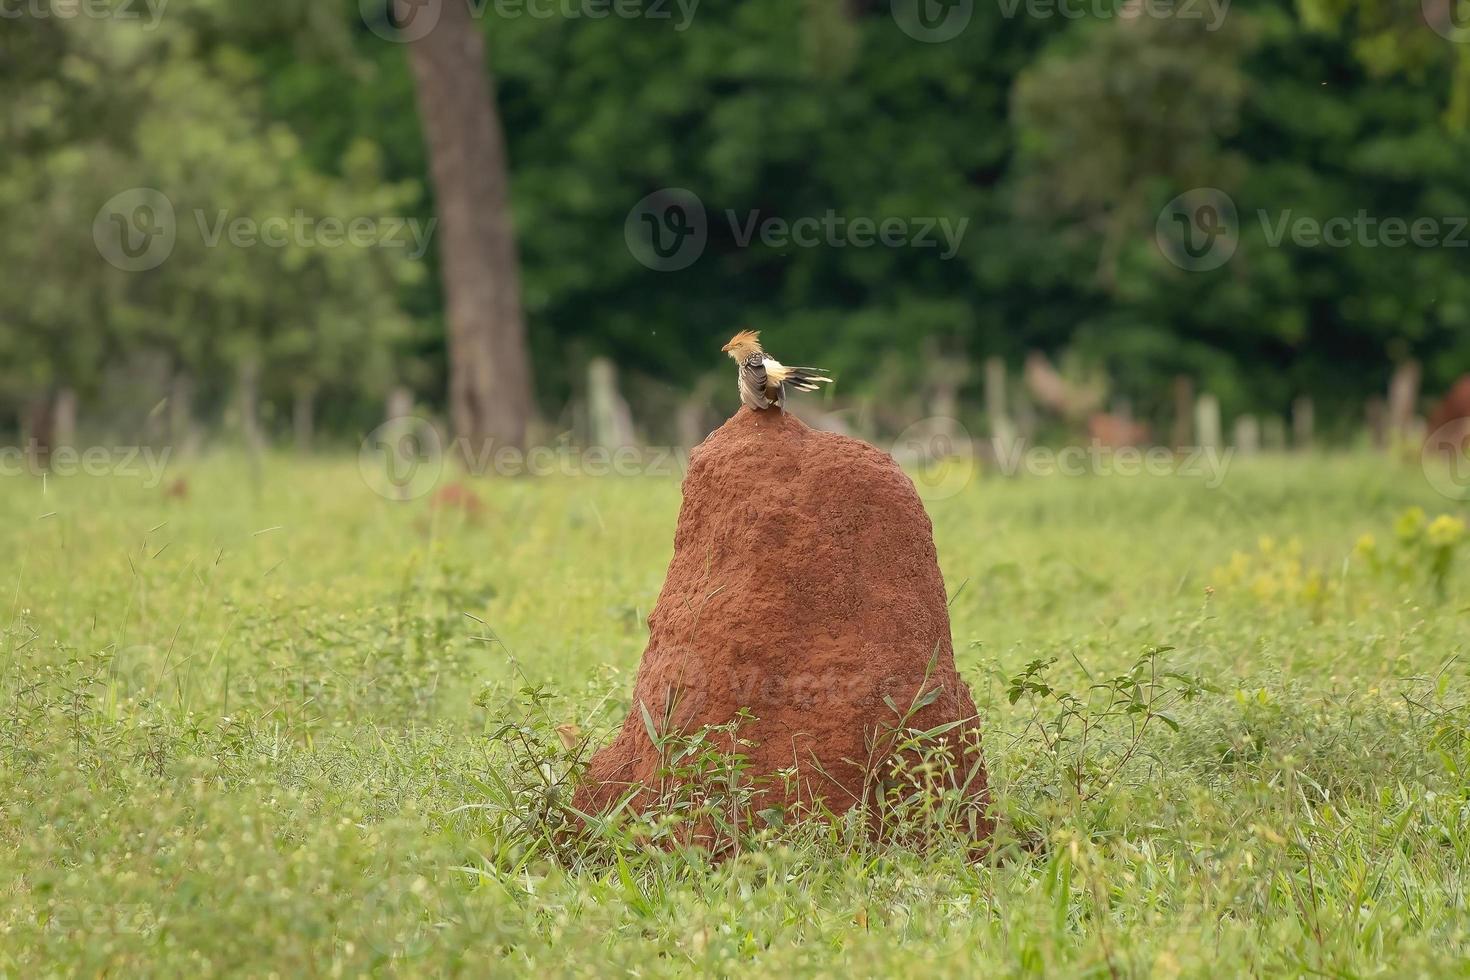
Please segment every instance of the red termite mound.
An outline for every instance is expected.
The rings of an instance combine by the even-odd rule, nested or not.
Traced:
[[[957,722],[938,739],[948,746],[957,776],[948,777],[980,811],[988,799],[973,697],[954,667],[945,587],[936,560],[931,524],[912,483],[890,456],[861,441],[811,429],[790,414],[742,409],[692,453],[667,578],[649,619],[650,639],[637,672],[632,708],[615,740],[596,754],[575,802],[586,812],[603,811],[631,790],[635,809],[653,805],[666,782],[659,751],[649,737],[649,720],[679,734],[729,722],[745,707],[757,718],[740,728],[752,778],[794,770],[765,784],[760,804],[778,803],[799,813],[815,804],[843,813],[871,792],[902,711],[928,701],[904,726],[925,731]],[[983,815],[973,826],[982,837],[992,829]]]

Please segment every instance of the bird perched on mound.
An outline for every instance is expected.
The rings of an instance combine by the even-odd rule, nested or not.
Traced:
[[[776,403],[785,410],[785,391],[787,384],[797,391],[816,391],[821,383],[829,383],[833,380],[823,374],[822,369],[807,367],[789,367],[781,364],[764,352],[760,345],[758,331],[745,330],[738,333],[722,348],[738,365],[738,386],[742,404],[756,410],[763,410]]]

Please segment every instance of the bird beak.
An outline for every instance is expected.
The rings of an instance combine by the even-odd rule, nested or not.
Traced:
[[[732,344],[728,343],[721,347],[721,352],[726,352],[728,353],[731,349],[731,345]]]

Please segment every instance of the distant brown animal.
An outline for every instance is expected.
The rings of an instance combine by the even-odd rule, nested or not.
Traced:
[[[168,499],[183,500],[187,500],[189,496],[189,483],[185,477],[180,476],[169,483],[163,492]]]
[[[1448,454],[1463,452],[1470,448],[1470,375],[1464,375],[1456,381],[1444,399],[1434,408],[1428,419],[1428,436],[1425,449]]]
[[[1090,416],[1087,423],[1088,433],[1092,440],[1106,447],[1117,448],[1128,446],[1139,446],[1151,442],[1151,432],[1149,426],[1115,415],[1104,413],[1097,413]]]
[[[1106,398],[1106,385],[1094,380],[1085,385],[1071,382],[1058,372],[1044,354],[1033,350],[1027,356],[1023,371],[1025,383],[1036,400],[1051,411],[1071,421],[1076,421],[1096,413]]]
[[[436,510],[452,510],[462,512],[468,519],[477,520],[483,516],[486,509],[485,504],[472,489],[460,482],[453,482],[439,489],[430,499],[430,507]]]

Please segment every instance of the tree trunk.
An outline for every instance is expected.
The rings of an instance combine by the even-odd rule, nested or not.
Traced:
[[[523,447],[534,409],[519,273],[509,202],[507,158],[482,36],[466,2],[441,3],[439,21],[432,31],[409,44],[409,56],[427,148],[439,222],[441,270],[448,317],[449,399],[453,427],[471,452],[486,441]],[[410,0],[394,0],[396,13],[401,19],[412,13]]]
[[[48,389],[31,398],[23,416],[23,438],[27,455],[34,469],[43,469],[49,466],[51,451],[54,445],[54,406],[52,392]]]

